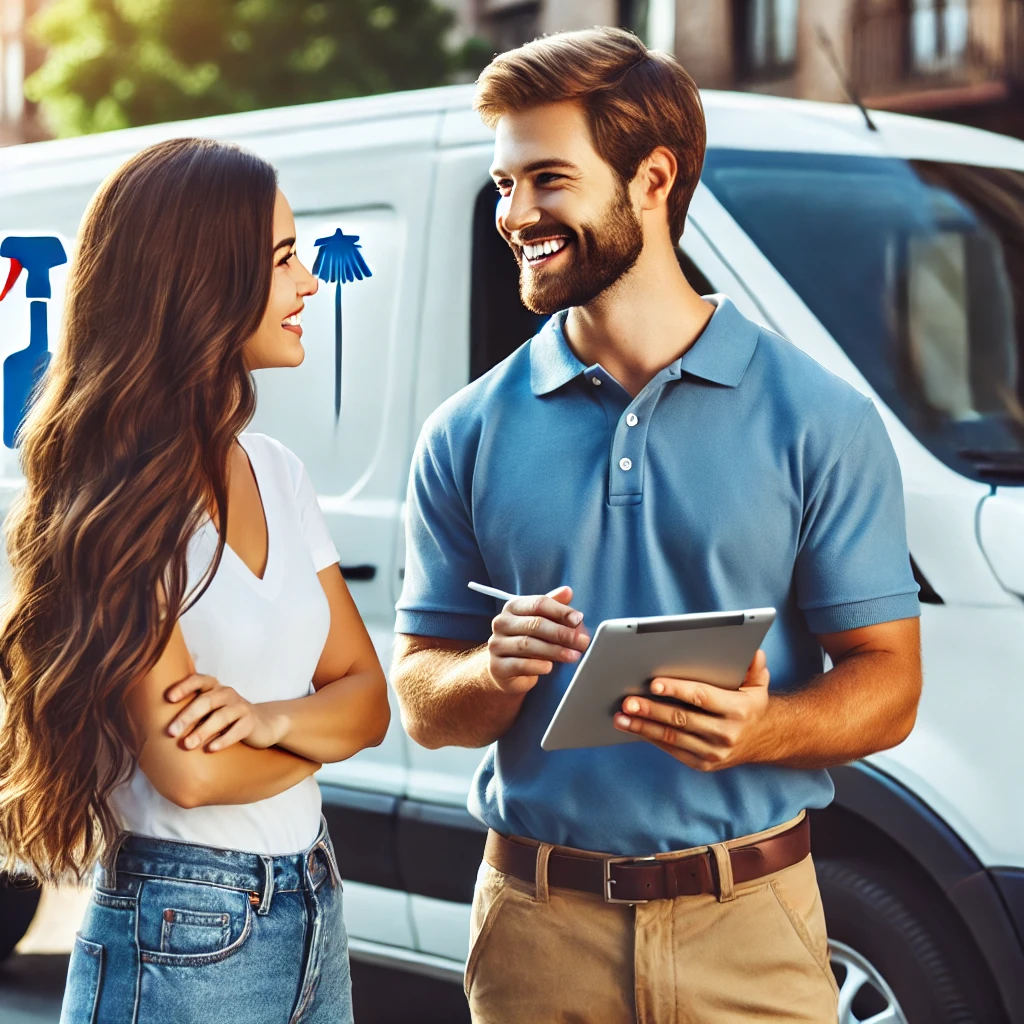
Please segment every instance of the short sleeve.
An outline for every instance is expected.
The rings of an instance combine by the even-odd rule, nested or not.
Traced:
[[[918,588],[911,569],[907,544],[902,481],[898,462],[882,420],[872,402],[868,402],[849,442],[813,489],[805,508],[795,574],[797,601],[813,634],[832,633],[919,615]]]
[[[317,494],[306,470],[301,464],[296,487],[296,497],[301,520],[303,536],[317,572],[339,562],[339,556],[331,535],[325,518],[317,500]]]
[[[476,540],[469,511],[456,483],[454,459],[443,429],[429,420],[419,438],[411,467],[406,506],[406,563],[402,593],[396,607],[396,633],[483,642],[490,636],[493,602],[467,588],[470,580],[486,583],[488,578]]]

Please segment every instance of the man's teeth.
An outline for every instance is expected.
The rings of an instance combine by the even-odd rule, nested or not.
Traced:
[[[301,326],[301,313],[295,313],[282,322],[282,326]]]
[[[547,240],[541,243],[523,245],[523,251],[528,259],[535,259],[556,252],[565,247],[567,240],[563,238],[558,238],[551,240]]]

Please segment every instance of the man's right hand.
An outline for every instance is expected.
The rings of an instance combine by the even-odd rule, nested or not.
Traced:
[[[572,589],[563,585],[545,595],[521,596],[507,602],[499,615],[492,620],[492,634],[488,642],[490,676],[497,687],[509,695],[523,695],[535,686],[540,675],[551,673],[555,662],[577,662],[590,643],[590,635],[582,626],[582,613],[571,608]]]

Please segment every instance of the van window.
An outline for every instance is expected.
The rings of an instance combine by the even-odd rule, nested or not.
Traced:
[[[1024,483],[1024,230],[1024,175],[1016,171],[939,162],[850,156],[713,149],[706,155],[704,182],[852,359],[885,403],[939,459],[961,474],[986,483]]]
[[[470,379],[474,380],[505,358],[536,333],[549,317],[530,312],[520,301],[518,264],[508,245],[495,229],[494,216],[498,197],[493,184],[489,183],[477,194],[473,222],[473,249],[471,291]],[[686,254],[677,247],[676,254],[684,273],[692,286],[701,294],[710,294],[715,290]]]

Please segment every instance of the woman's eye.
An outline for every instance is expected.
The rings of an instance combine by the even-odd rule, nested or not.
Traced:
[[[278,266],[284,266],[293,258],[298,254],[294,250],[278,262]]]

